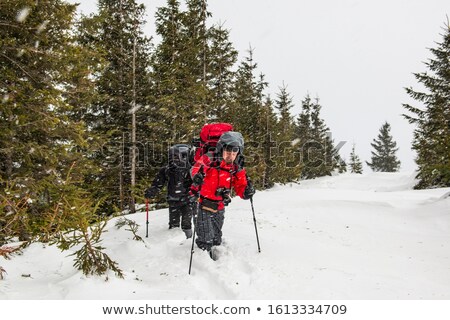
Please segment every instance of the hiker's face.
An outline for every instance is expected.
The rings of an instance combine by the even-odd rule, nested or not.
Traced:
[[[225,147],[223,151],[223,155],[222,155],[225,162],[229,164],[232,163],[236,159],[239,149],[238,147]]]

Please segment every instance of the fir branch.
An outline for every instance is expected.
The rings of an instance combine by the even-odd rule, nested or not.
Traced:
[[[141,237],[137,234],[139,227],[139,226],[136,222],[126,218],[122,218],[118,220],[115,225],[118,230],[126,225],[130,228],[129,229],[124,229],[133,233],[133,240],[140,241],[144,242],[143,241],[142,237]]]

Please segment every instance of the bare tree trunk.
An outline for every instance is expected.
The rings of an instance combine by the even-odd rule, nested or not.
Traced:
[[[125,155],[125,135],[123,132],[122,147],[122,152],[120,165],[119,176],[119,184],[120,204],[121,210],[123,213],[124,207],[124,192],[123,183],[124,185],[123,176],[124,165]]]
[[[132,69],[133,83],[132,92],[133,96],[132,105],[132,141],[131,158],[132,156],[131,163],[131,185],[130,208],[130,212],[135,214],[136,210],[135,205],[134,191],[136,184],[136,36],[135,34],[133,45],[133,56]]]
[[[204,0],[203,3],[203,10],[202,14],[203,22],[203,70],[203,84],[205,92],[204,93],[204,107],[203,105],[205,112],[205,124],[208,120],[208,111],[206,97],[206,85],[207,87],[206,78],[206,64],[207,66],[206,57],[206,51],[207,47],[206,38],[206,0]]]

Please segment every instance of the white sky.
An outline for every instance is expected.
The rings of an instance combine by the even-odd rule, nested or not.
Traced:
[[[402,163],[402,170],[413,171],[415,154],[410,150],[413,128],[401,115],[405,111],[400,104],[411,101],[403,88],[411,86],[420,89],[412,73],[426,71],[423,62],[432,57],[428,49],[442,40],[440,34],[450,12],[450,0],[380,0],[374,1],[352,0],[318,0],[312,1],[276,0],[208,0],[208,6],[213,15],[209,22],[224,23],[224,27],[231,30],[230,38],[242,59],[250,46],[254,49],[254,58],[269,84],[269,92],[273,98],[284,81],[293,97],[296,106],[293,112],[296,117],[300,111],[301,101],[308,92],[313,97],[318,96],[323,107],[322,116],[332,131],[335,142],[347,141],[340,154],[348,160],[352,143],[356,143],[356,152],[363,161],[370,161],[372,140],[376,137],[382,124],[387,121],[392,125],[392,134],[400,149],[397,154]],[[147,22],[146,33],[150,36],[154,35],[154,13],[156,8],[165,4],[166,0],[137,0],[147,6]],[[81,3],[79,9],[86,14],[97,10],[93,0],[69,0]]]

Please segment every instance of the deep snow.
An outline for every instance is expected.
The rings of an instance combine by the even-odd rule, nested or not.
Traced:
[[[68,256],[71,252],[62,253],[55,247],[35,243],[10,260],[1,259],[0,264],[7,272],[5,279],[0,282],[0,299],[222,299],[450,299],[450,188],[427,190],[411,190],[414,184],[413,173],[374,173],[361,175],[347,174],[277,187],[255,194],[254,202],[262,253],[258,253],[250,202],[235,198],[226,210],[223,246],[218,247],[219,261],[212,261],[206,253],[196,248],[194,255],[191,275],[188,274],[191,240],[186,240],[181,230],[168,230],[168,209],[150,211],[149,237],[145,239],[145,211],[126,216],[140,224],[139,233],[146,243],[132,240],[132,233],[114,226],[115,219],[108,224],[103,243],[109,256],[118,263],[126,278],[121,280],[111,273],[106,277],[87,277],[73,267],[73,257]]]

